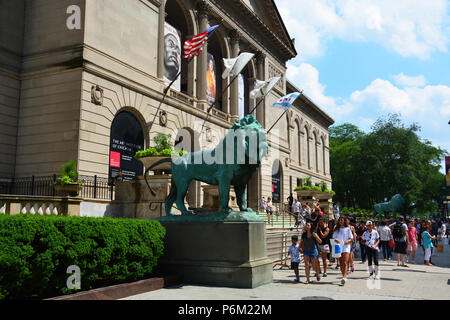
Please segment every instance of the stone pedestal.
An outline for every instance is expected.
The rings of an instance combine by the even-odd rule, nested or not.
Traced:
[[[318,201],[317,195],[318,197],[318,192],[315,190],[297,190],[296,192],[298,198],[302,204],[307,203],[311,204],[315,206]]]
[[[333,208],[333,204],[332,200],[333,194],[321,193],[319,193],[318,196],[319,204],[323,212],[325,218],[329,220],[334,220]]]
[[[171,175],[150,175],[148,179],[151,189],[149,189],[143,177],[141,177],[137,180],[133,181],[120,181],[116,182],[115,196],[115,200],[111,202],[111,216],[114,217],[130,218],[149,219],[165,216],[164,202],[170,191],[170,187]]]
[[[221,212],[220,203],[219,191],[218,186],[214,185],[202,185],[203,197],[203,202],[202,211],[206,210],[210,212]],[[230,186],[230,194],[229,207],[236,211],[240,211],[236,201],[235,191],[233,186]]]
[[[161,268],[165,272],[183,275],[185,283],[221,286],[240,288],[253,288],[272,282],[272,261],[267,257],[265,223],[255,216],[254,221],[213,221],[195,216],[186,216],[158,219],[165,228],[167,232],[165,240],[165,254],[160,261]]]

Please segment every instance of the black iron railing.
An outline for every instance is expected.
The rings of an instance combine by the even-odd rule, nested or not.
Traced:
[[[0,194],[7,195],[47,196],[59,196],[58,192],[55,188],[55,183],[57,180],[57,175],[51,176],[36,176],[20,178],[0,178]],[[79,195],[80,197],[85,198],[105,200],[113,200],[114,194],[114,187],[109,179],[96,176],[88,176],[80,175],[78,179],[82,182],[81,189]]]

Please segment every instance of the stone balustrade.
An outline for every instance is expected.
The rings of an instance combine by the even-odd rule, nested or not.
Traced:
[[[0,196],[0,214],[8,214],[15,215],[19,214],[42,215],[57,215],[80,216],[80,205],[82,201],[82,198],[59,197],[24,196]]]

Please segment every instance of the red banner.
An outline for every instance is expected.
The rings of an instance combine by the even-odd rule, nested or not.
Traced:
[[[110,151],[110,166],[113,167],[120,168],[120,156],[121,156],[119,152]]]

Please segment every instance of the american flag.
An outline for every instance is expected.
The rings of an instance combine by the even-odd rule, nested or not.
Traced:
[[[184,58],[189,58],[193,56],[198,56],[202,51],[204,42],[206,42],[210,36],[215,30],[220,25],[216,25],[209,28],[204,32],[193,37],[191,41],[186,41],[184,44]]]

